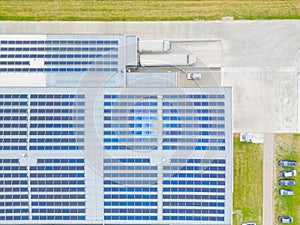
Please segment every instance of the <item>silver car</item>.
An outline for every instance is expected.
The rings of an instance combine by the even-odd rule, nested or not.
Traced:
[[[280,180],[279,181],[279,185],[284,186],[295,186],[296,185],[296,181],[292,179],[288,180],[282,179]]]
[[[294,191],[291,189],[280,189],[279,191],[280,195],[285,196],[293,196],[294,195]]]
[[[293,167],[297,166],[297,162],[293,160],[281,160],[278,162],[280,166],[287,167]]]
[[[254,222],[244,222],[240,225],[256,225],[256,223]]]

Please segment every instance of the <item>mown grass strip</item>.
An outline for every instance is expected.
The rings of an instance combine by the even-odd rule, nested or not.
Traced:
[[[167,0],[113,0],[42,0],[0,0],[0,20],[55,21],[145,21],[204,20],[219,20],[225,16],[232,16],[236,19],[300,19],[300,3],[296,0],[241,0],[237,1],[231,0],[193,0],[189,1]]]
[[[263,154],[262,145],[258,144],[239,142],[239,135],[236,134],[234,137],[234,182],[233,205],[234,212],[233,215],[233,225],[239,225],[243,222],[255,222],[259,225],[263,224],[262,223],[263,193]]]

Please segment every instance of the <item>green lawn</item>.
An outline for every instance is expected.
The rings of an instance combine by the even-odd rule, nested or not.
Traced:
[[[293,216],[294,220],[294,224],[300,224],[300,214],[299,216],[300,208],[300,180],[298,175],[294,178],[297,183],[295,187],[287,187],[294,190],[294,196],[280,196],[278,192],[280,188],[277,182],[280,178],[279,174],[281,170],[286,169],[278,166],[277,162],[281,159],[289,159],[298,161],[297,172],[300,173],[300,136],[291,134],[282,134],[275,136],[276,148],[276,179],[275,184],[274,199],[276,199],[276,212],[275,217],[276,224],[279,224],[277,219],[279,215],[288,215]]]
[[[263,156],[262,145],[258,144],[248,143],[241,143],[239,140],[239,135],[234,135],[234,182],[233,205],[234,212],[233,215],[233,225],[239,225],[243,222],[255,222],[259,225],[263,224],[262,223],[263,197]]]
[[[187,20],[219,20],[225,16],[232,16],[236,19],[300,19],[300,4],[299,0],[191,0],[187,1],[171,0],[85,0],[0,0],[0,20],[35,20],[39,21],[44,20],[51,21],[55,20],[72,21],[81,21],[85,20],[100,21],[134,21]]]

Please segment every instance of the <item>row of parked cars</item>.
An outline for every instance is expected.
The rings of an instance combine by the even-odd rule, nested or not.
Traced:
[[[285,179],[280,179],[279,181],[279,185],[285,187],[290,186],[294,186],[296,185],[296,181],[293,179],[289,179],[290,178],[295,176],[297,175],[297,171],[294,169],[290,169],[288,170],[282,170],[280,173],[281,177],[282,177]],[[296,161],[288,160],[281,160],[278,162],[280,166],[285,167],[295,167],[297,166],[297,162]],[[293,222],[293,218],[294,217],[286,215],[288,216],[279,215],[278,220],[280,223],[289,224]],[[283,196],[292,196],[294,195],[294,191],[292,189],[288,188],[282,188],[279,190],[279,194]],[[254,222],[245,222],[241,224],[244,225],[256,225],[256,223]],[[284,178],[288,178],[288,179],[286,179]]]
[[[282,170],[280,173],[280,175],[284,178],[289,178],[293,177],[297,175],[297,171],[294,169],[291,169],[287,170]],[[296,185],[296,181],[293,179],[280,179],[279,181],[279,185],[282,186],[286,187],[287,186],[294,186]],[[285,167],[293,167],[297,166],[297,162],[296,161],[288,160],[280,160],[279,163],[280,166]],[[292,196],[294,195],[294,191],[292,189],[288,188],[282,188],[279,190],[279,194],[283,196]],[[278,221],[282,223],[288,224],[293,222],[293,217],[291,216],[284,216],[280,215],[278,218]]]

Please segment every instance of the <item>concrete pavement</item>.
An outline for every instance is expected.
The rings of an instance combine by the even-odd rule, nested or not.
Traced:
[[[274,134],[272,133],[265,133],[264,136],[264,144],[263,148],[264,152],[263,161],[263,225],[269,225],[274,224],[273,203],[273,190],[274,158]]]

